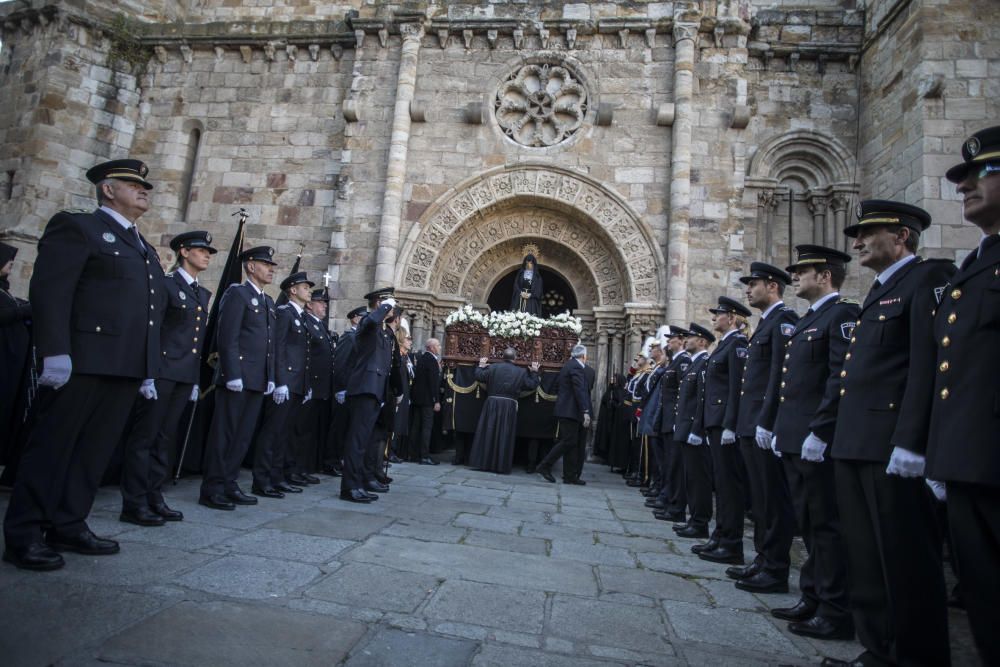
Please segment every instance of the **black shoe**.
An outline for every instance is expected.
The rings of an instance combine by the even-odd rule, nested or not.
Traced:
[[[390,463],[396,464],[403,463],[403,460],[399,458],[396,454],[391,454],[388,459]]]
[[[551,473],[550,469],[546,468],[538,467],[535,471],[542,476],[547,482],[553,483],[557,482],[555,478]]]
[[[533,474],[537,472],[536,467],[534,466],[529,466],[531,465],[527,466],[525,470],[527,474]],[[454,460],[453,463],[454,465]]]
[[[303,487],[307,486],[309,483],[307,479],[302,475],[298,473],[292,473],[286,476],[286,482],[292,485]]]
[[[123,509],[120,514],[119,521],[125,522],[141,526],[163,526],[166,522],[164,518],[154,511],[147,507],[138,507],[131,509]]]
[[[676,535],[679,537],[691,539],[707,539],[709,535],[707,527],[700,528],[689,525],[675,531]]]
[[[451,462],[451,464],[457,466],[461,465],[465,465],[465,461],[463,458],[459,457],[454,457]]]
[[[853,639],[855,634],[853,624],[850,619],[838,624],[821,616],[814,616],[807,620],[788,623],[788,630],[797,635],[826,640],[848,640]]]
[[[56,570],[64,566],[65,562],[60,554],[42,542],[34,542],[20,549],[7,545],[3,553],[3,560],[12,564],[16,567],[22,569],[40,571]]]
[[[387,493],[389,490],[389,486],[384,484],[379,483],[378,481],[373,480],[371,481],[365,482],[364,489],[366,491],[376,493]]]
[[[695,554],[699,554],[706,551],[712,551],[718,548],[719,544],[718,539],[710,537],[709,538],[708,542],[693,545],[690,549],[691,552]]]
[[[372,502],[372,498],[361,489],[352,489],[350,490],[342,489],[339,496],[341,500],[358,503],[368,503]]]
[[[252,496],[245,494],[242,490],[237,487],[235,491],[227,492],[225,495],[229,500],[238,505],[255,505],[258,503],[258,499]]]
[[[200,496],[198,502],[199,504],[213,509],[230,511],[235,510],[235,504],[231,501],[223,494],[213,494],[209,496]]]
[[[760,570],[749,577],[736,581],[735,585],[737,589],[755,593],[787,593],[789,589],[787,574],[785,577],[778,577],[764,570]],[[706,554],[701,554],[700,557],[704,558]]]
[[[332,466],[326,466],[321,470],[322,474],[329,475],[327,476],[337,477],[341,476],[341,472],[339,468]]]
[[[686,520],[686,516],[684,511],[666,511],[666,520],[679,523],[684,523]]]
[[[656,497],[651,497],[646,500],[644,504],[645,507],[660,510],[666,509],[666,503],[660,500]]]
[[[435,460],[429,457],[425,457],[425,458],[420,459],[419,464],[424,465],[438,465],[439,463]]]
[[[272,486],[263,486],[255,484],[251,486],[251,491],[254,495],[277,499],[284,498],[284,494],[280,491]]]
[[[824,658],[821,663],[821,667],[867,667],[870,665],[877,665],[884,664],[884,662],[876,658],[866,651],[852,660],[845,661],[834,658]]]
[[[818,605],[801,598],[798,603],[792,607],[786,608],[776,608],[771,610],[771,615],[777,618],[788,621],[803,621],[812,618],[815,614]]]
[[[586,482],[578,478],[573,478],[575,479],[563,480],[563,484],[578,485],[586,485]]]
[[[313,485],[320,484],[321,480],[317,477],[313,475],[304,473],[303,472],[302,477],[308,484]]]
[[[376,472],[374,476],[375,480],[381,484],[387,485],[392,484],[393,478],[380,472]]]
[[[704,550],[698,553],[698,557],[704,560],[717,563],[743,565],[744,561],[744,557],[742,553],[721,546],[711,550]]]
[[[297,486],[293,486],[286,482],[281,482],[272,486],[273,488],[280,492],[287,493],[302,493],[303,489]]]
[[[639,480],[635,479],[631,479],[627,481],[626,482],[626,486],[631,487],[633,488],[640,487],[642,483]]]
[[[93,534],[88,528],[74,536],[57,535],[53,530],[46,533],[45,542],[52,549],[58,551],[70,551],[85,555],[109,555],[118,553],[121,549],[116,541],[99,537]]]
[[[749,578],[756,574],[760,571],[760,561],[756,560],[749,565],[745,566],[734,566],[727,568],[725,572],[730,579],[741,580]]]
[[[151,505],[151,509],[169,522],[182,521],[183,519],[183,513],[179,511],[171,509],[165,502],[162,502],[157,504]]]

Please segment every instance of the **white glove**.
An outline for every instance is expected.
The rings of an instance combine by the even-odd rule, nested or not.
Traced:
[[[155,386],[155,379],[145,379],[142,383],[139,389],[139,393],[147,400],[157,400],[158,396]]]
[[[195,402],[199,400],[200,394],[200,389],[197,384],[192,387],[192,391],[189,400]]]
[[[945,502],[947,498],[945,483],[927,478],[925,482],[931,490],[938,501]]]
[[[313,392],[314,391],[310,388],[305,395],[302,403],[303,405],[310,401],[312,397]]]
[[[269,381],[266,386],[266,391],[265,389],[264,395],[268,395],[272,394],[275,390],[275,384],[273,381]]]
[[[771,432],[758,425],[755,431],[755,439],[758,447],[765,450],[769,449],[771,440],[773,435]]]
[[[801,459],[813,462],[824,462],[824,454],[828,445],[812,433],[810,432],[803,442],[801,450]]]
[[[703,444],[703,439],[700,437],[690,433],[687,439],[687,444],[695,446],[699,446]]]
[[[728,429],[724,429],[721,436],[721,445],[728,445],[736,443],[736,433]]]
[[[56,356],[45,357],[43,361],[43,371],[37,381],[41,385],[58,389],[67,383],[70,378],[72,371],[72,364],[70,355],[54,355]]]
[[[397,307],[397,303],[394,298],[390,297],[383,300],[381,301],[382,305],[389,305],[393,308]]]
[[[781,458],[783,453],[778,449],[776,436],[772,435],[770,441],[770,448],[773,454],[779,458]]]
[[[893,448],[886,471],[887,474],[898,475],[902,477],[918,477],[923,476],[925,467],[925,457],[897,446]]]
[[[589,429],[589,428],[591,424],[591,417],[589,413],[585,413],[583,417],[583,425],[584,429]]]
[[[272,390],[273,395],[272,397],[275,403],[281,405],[289,396],[289,391],[287,385],[283,385]]]
[[[335,393],[335,399],[338,404],[344,404],[346,399],[346,390],[342,390]]]
[[[243,384],[242,379],[236,379],[226,382],[226,388],[231,391],[236,392],[243,392]]]

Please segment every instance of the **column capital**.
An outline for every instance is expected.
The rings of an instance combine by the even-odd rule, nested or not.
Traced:
[[[697,41],[699,28],[699,24],[695,23],[675,23],[673,27],[673,36],[675,44],[678,42],[685,40]]]
[[[405,24],[400,24],[399,29],[404,41],[413,40],[420,40],[424,35],[424,26],[420,23],[403,23]]]

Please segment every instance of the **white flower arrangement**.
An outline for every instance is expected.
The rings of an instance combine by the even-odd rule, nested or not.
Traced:
[[[582,331],[582,321],[567,312],[545,319],[523,312],[491,312],[487,314],[478,313],[471,305],[466,305],[451,313],[445,320],[445,326],[460,323],[471,323],[483,327],[491,337],[509,337],[531,338],[539,336],[544,327],[550,327],[566,329],[579,336]]]

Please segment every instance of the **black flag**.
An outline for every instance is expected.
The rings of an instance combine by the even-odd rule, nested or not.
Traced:
[[[302,246],[300,246],[300,251],[289,273],[290,276],[298,272],[302,256]],[[289,299],[285,291],[283,289],[275,301],[275,307],[288,303]]]

